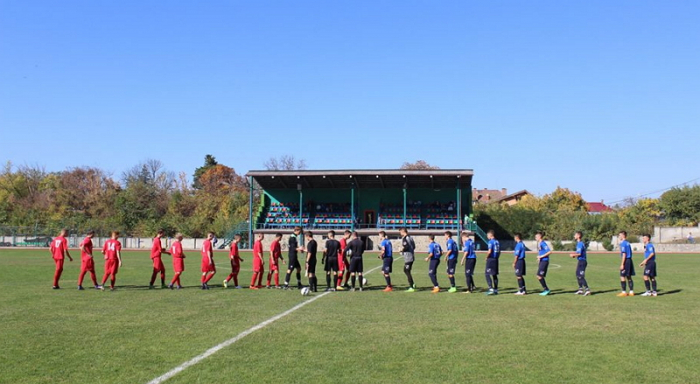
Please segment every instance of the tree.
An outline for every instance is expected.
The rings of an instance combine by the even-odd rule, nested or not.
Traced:
[[[587,212],[588,208],[586,202],[579,193],[573,192],[566,188],[557,187],[551,194],[544,195],[542,199],[545,208],[551,212],[555,212],[564,210],[569,211],[582,211]]]
[[[272,157],[266,161],[263,165],[267,170],[303,170],[307,169],[307,165],[305,160],[301,159],[297,160],[293,155],[283,155],[278,158]]]
[[[439,169],[441,168],[437,166],[433,166],[427,163],[426,161],[422,160],[418,160],[414,163],[404,162],[402,165],[400,169],[407,170],[430,170]]]
[[[662,194],[659,200],[659,206],[665,216],[672,225],[695,225],[700,219],[700,186],[696,185],[691,187],[674,188]]]
[[[200,189],[201,187],[199,180],[202,175],[209,169],[219,164],[218,163],[213,155],[207,154],[204,161],[204,165],[196,169],[193,176],[193,188]]]

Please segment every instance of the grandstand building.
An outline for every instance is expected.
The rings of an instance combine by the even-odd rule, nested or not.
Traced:
[[[251,208],[249,235],[260,233],[270,234],[277,233],[290,234],[296,225],[315,232],[319,240],[331,229],[342,233],[345,229],[358,231],[367,245],[372,249],[378,230],[385,230],[390,237],[397,238],[399,228],[406,227],[419,243],[430,234],[440,235],[446,230],[450,230],[457,236],[462,230],[471,230],[472,184],[473,171],[468,169],[450,170],[305,170],[283,171],[250,171],[246,176],[250,178],[251,185],[257,184],[262,190],[259,206]],[[273,236],[266,236],[267,244]]]

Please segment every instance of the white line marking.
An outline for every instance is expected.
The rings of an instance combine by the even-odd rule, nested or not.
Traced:
[[[279,314],[252,327],[240,333],[234,337],[219,344],[207,350],[203,353],[180,365],[168,372],[148,382],[148,384],[159,384],[164,382],[190,367],[196,364],[223,349],[237,342],[252,333],[263,328],[276,321],[317,300],[327,295],[332,292],[325,292],[321,294],[303,302],[282,313]],[[383,267],[380,265],[362,274],[365,275]]]
[[[550,264],[553,269],[557,269],[561,268],[561,265],[552,263],[553,264]]]

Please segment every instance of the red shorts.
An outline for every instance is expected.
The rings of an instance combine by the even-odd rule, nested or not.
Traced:
[[[256,259],[253,264],[253,271],[256,272],[264,272],[264,266],[260,260]]]
[[[119,260],[117,259],[107,259],[105,263],[105,274],[112,274],[116,275],[118,273],[119,265]]]
[[[54,258],[55,264],[56,264],[56,268],[57,270],[61,269],[62,271],[64,263],[64,259],[63,258],[59,259]]]
[[[279,260],[275,261],[272,259],[270,259],[269,263],[270,267],[270,271],[279,271]]]
[[[81,259],[81,272],[93,271],[94,272],[95,271],[94,260],[93,258],[85,258]]]
[[[161,257],[156,257],[152,259],[153,263],[153,268],[154,270],[164,272],[165,270],[165,268]]]
[[[216,272],[216,270],[215,263],[209,264],[208,261],[203,261],[201,265],[201,270],[203,273],[212,272]]]
[[[343,260],[339,260],[338,266],[339,272],[341,272],[345,270],[350,266],[347,264],[345,259],[341,259]]]
[[[234,264],[232,261],[231,265],[232,273],[234,274],[238,274],[240,271],[240,264]]]
[[[173,258],[173,265],[174,271],[175,273],[182,272],[185,270],[184,259],[182,258]]]

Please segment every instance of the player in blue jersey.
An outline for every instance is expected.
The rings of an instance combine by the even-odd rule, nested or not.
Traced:
[[[581,231],[576,231],[574,237],[576,244],[576,251],[569,256],[578,260],[576,272],[576,276],[578,281],[578,290],[575,294],[580,295],[587,296],[591,294],[587,282],[585,278],[585,273],[587,266],[587,255],[586,246],[582,239],[583,236]]]
[[[543,290],[540,294],[541,296],[545,296],[550,294],[550,290],[547,285],[545,279],[547,274],[549,262],[549,258],[552,253],[550,248],[543,238],[544,234],[538,230],[535,235],[537,245],[538,255],[538,259],[539,263],[538,268],[537,277],[543,289]]]
[[[656,257],[655,248],[651,241],[651,235],[649,234],[642,235],[645,249],[645,258],[639,266],[644,268],[644,276],[643,276],[646,292],[640,296],[650,296],[657,297],[657,283],[656,278],[657,274],[656,267]]]
[[[429,263],[429,269],[428,273],[434,287],[431,293],[438,293],[440,290],[436,275],[438,267],[440,263],[440,258],[443,253],[442,249],[440,245],[434,241],[434,235],[430,234],[429,238],[431,241],[428,248],[428,257],[424,260]]]
[[[461,235],[463,243],[463,256],[461,260],[460,264],[465,266],[465,272],[467,289],[466,293],[471,293],[474,291],[475,287],[473,276],[476,264],[477,257],[475,252],[474,241],[470,238],[468,233],[464,232]]]
[[[516,233],[514,236],[516,243],[514,250],[514,257],[513,266],[518,285],[518,290],[514,295],[522,296],[527,294],[524,278],[526,274],[526,248],[522,240],[522,236],[520,233]]]
[[[392,273],[393,255],[393,249],[391,241],[388,239],[385,231],[379,231],[380,247],[381,252],[379,256],[383,263],[382,271],[384,275],[386,283],[386,288],[382,291],[389,292],[393,291],[390,274]]]
[[[452,238],[452,232],[447,230],[444,234],[446,241],[446,247],[445,254],[446,252],[447,271],[446,271],[451,285],[447,292],[451,293],[457,292],[455,281],[455,277],[454,277],[458,259],[459,250],[456,242]]]
[[[501,253],[499,241],[495,237],[495,233],[493,230],[489,230],[487,234],[488,242],[488,249],[486,257],[485,277],[489,289],[486,295],[497,295],[498,291],[499,258]]]
[[[635,274],[634,265],[632,259],[632,249],[627,237],[627,232],[622,230],[619,234],[621,259],[620,269],[620,278],[622,291],[617,296],[619,297],[634,296],[634,286],[632,278]],[[629,293],[626,292],[626,285],[629,285]]]

